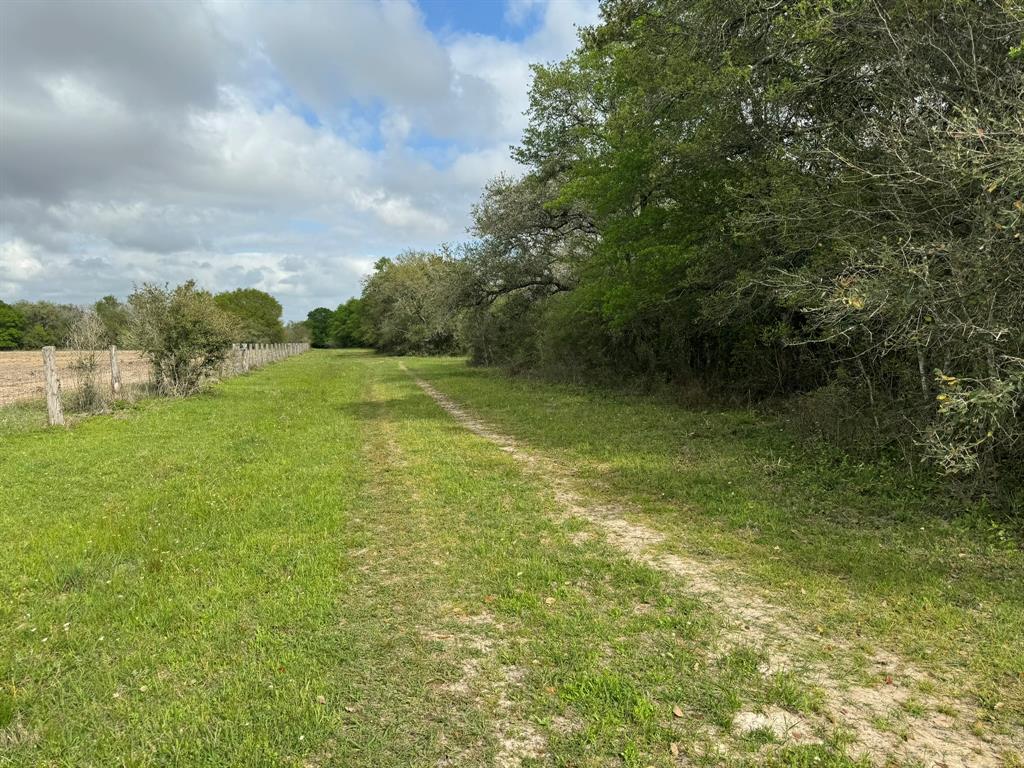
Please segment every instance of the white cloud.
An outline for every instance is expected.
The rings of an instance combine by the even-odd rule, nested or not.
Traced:
[[[33,246],[21,239],[14,239],[0,244],[0,272],[10,282],[19,282],[33,278],[44,273],[45,269],[41,260],[35,255]]]
[[[253,285],[279,294],[290,317],[302,317],[311,306],[334,303],[354,293],[377,257],[409,247],[425,248],[464,236],[469,207],[489,177],[518,170],[507,154],[523,128],[531,62],[557,60],[575,46],[575,23],[592,23],[596,4],[579,0],[534,0],[509,5],[509,19],[537,22],[536,30],[519,43],[455,30],[438,38],[427,29],[420,9],[408,0],[374,3],[242,3],[212,0],[204,4],[0,3],[0,288],[4,299],[37,298],[82,302],[110,293],[125,295],[135,282],[197,279],[214,290]]]

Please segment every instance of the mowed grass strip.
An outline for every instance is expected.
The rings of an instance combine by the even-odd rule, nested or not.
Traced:
[[[345,524],[366,483],[358,424],[328,415],[357,396],[363,384],[356,376],[330,378],[327,359],[280,362],[272,371],[235,380],[208,394],[184,401],[153,401],[114,416],[86,420],[71,430],[26,431],[4,439],[0,451],[0,561],[3,707],[0,758],[19,765],[209,764],[270,763],[299,753],[330,723],[341,726],[342,715],[317,697],[336,701],[353,693],[333,685],[336,669],[353,661],[338,603],[352,587],[348,552],[360,535]]]
[[[695,764],[720,765],[719,743],[726,743],[734,764],[849,765],[831,741],[763,753],[767,732],[740,738],[729,729],[734,713],[771,704],[798,711],[816,706],[758,671],[760,650],[738,646],[721,656],[716,616],[672,581],[627,559],[586,533],[583,522],[559,519],[545,490],[499,449],[465,431],[430,400],[393,361],[364,354],[321,352],[290,359],[186,401],[154,401],[65,430],[22,430],[5,437],[0,452],[0,590],[0,761],[13,765],[674,765],[681,754]]]
[[[1017,733],[1024,722],[1024,556],[1020,529],[986,513],[984,507],[957,500],[937,486],[906,481],[906,467],[853,462],[821,445],[802,443],[779,422],[745,410],[700,410],[684,408],[659,398],[510,378],[497,371],[467,367],[461,358],[407,359],[407,367],[505,434],[569,467],[590,486],[596,501],[626,501],[636,520],[669,536],[664,548],[722,566],[720,572],[742,589],[753,589],[785,607],[812,633],[822,636],[822,659],[853,682],[880,683],[887,671],[870,665],[871,650],[882,647],[899,653],[943,682],[946,695],[963,696],[977,704],[988,727]],[[829,637],[863,649],[864,657],[853,658],[828,652]]]

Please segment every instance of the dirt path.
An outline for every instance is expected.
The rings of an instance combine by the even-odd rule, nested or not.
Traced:
[[[581,484],[568,467],[532,451],[478,419],[430,384],[409,372],[417,385],[468,430],[493,443],[517,460],[531,475],[542,480],[565,513],[588,521],[603,530],[608,543],[636,560],[685,580],[693,591],[719,610],[728,626],[723,638],[723,653],[730,645],[743,643],[763,649],[771,657],[764,674],[790,669],[817,686],[825,702],[820,714],[801,717],[781,710],[739,713],[732,724],[740,732],[768,727],[780,739],[792,743],[810,743],[840,728],[855,735],[849,751],[852,756],[868,755],[878,765],[894,760],[946,768],[995,768],[1018,765],[1024,734],[1015,734],[1016,738],[984,732],[972,703],[933,692],[943,689],[939,681],[895,655],[878,649],[871,657],[873,685],[852,684],[838,677],[830,665],[821,660],[821,648],[828,647],[837,658],[854,652],[842,641],[826,638],[797,620],[781,607],[723,577],[718,566],[673,552],[664,552],[665,535],[630,520],[627,506],[591,503],[581,489]],[[905,727],[895,728],[883,725],[894,711],[906,717]],[[911,707],[918,714],[906,714]]]

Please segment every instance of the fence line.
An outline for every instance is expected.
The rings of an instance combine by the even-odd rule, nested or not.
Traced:
[[[109,386],[110,396],[115,400],[126,396],[125,385],[129,383],[141,384],[151,380],[152,369],[139,352],[120,350],[112,344],[107,351],[88,350],[59,352],[52,346],[42,348],[42,369],[39,368],[40,356],[28,353],[0,353],[0,405],[46,396],[48,419],[50,426],[64,424],[64,397],[67,391],[76,393],[84,386],[105,389]],[[309,350],[309,343],[242,343],[232,345],[218,371],[219,378],[227,378],[254,370]],[[72,380],[72,389],[63,391],[61,383],[61,365],[67,367]],[[81,365],[86,356],[89,362],[85,368],[89,373],[83,376]],[[5,355],[11,355],[11,366],[4,370]],[[128,378],[124,374],[124,356],[127,356]],[[108,366],[98,362],[104,358],[109,360]],[[109,382],[105,380],[109,373]]]

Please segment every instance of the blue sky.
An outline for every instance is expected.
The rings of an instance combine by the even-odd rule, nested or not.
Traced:
[[[512,5],[495,0],[491,2],[468,2],[464,0],[424,0],[418,4],[425,15],[426,25],[434,34],[441,36],[451,33],[472,32],[515,41],[526,39],[536,29],[542,18],[538,6],[520,4]]]
[[[300,319],[312,306],[333,305],[359,292],[361,278],[379,256],[465,239],[469,207],[489,177],[519,171],[507,154],[524,128],[531,63],[559,60],[576,45],[576,27],[597,20],[594,0],[510,0],[506,3],[439,0],[236,2],[155,2],[0,3],[0,300],[23,298],[85,303],[109,293],[123,297],[140,282],[196,280],[213,290],[253,286],[272,292],[284,303],[287,319]]]

